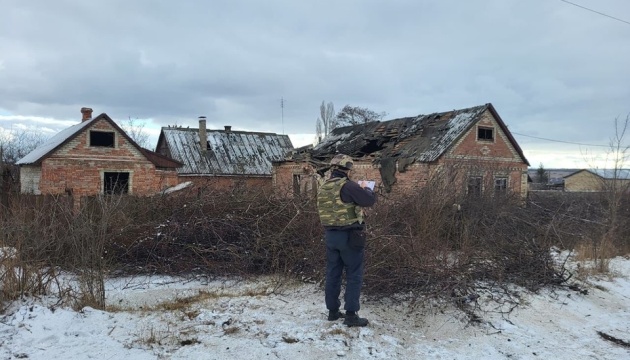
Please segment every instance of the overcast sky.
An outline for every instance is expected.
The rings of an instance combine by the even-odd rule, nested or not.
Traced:
[[[50,135],[81,120],[80,107],[93,107],[95,115],[104,112],[120,123],[129,117],[146,121],[154,148],[159,127],[170,124],[198,127],[197,116],[206,115],[211,129],[231,125],[234,129],[290,134],[296,147],[312,141],[321,101],[332,102],[337,110],[348,104],[387,113],[386,119],[432,113],[492,103],[515,136],[532,166],[585,168],[591,155],[607,148],[588,145],[607,145],[614,132],[614,118],[625,119],[630,113],[630,17],[630,0],[573,0],[574,3],[623,20],[616,20],[559,0],[319,0],[217,0],[207,1],[177,0],[0,0],[0,131],[33,128]],[[583,146],[537,139],[532,137],[587,144]]]

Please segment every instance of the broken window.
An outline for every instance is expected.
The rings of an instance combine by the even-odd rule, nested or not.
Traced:
[[[126,194],[129,192],[129,172],[104,172],[104,185],[103,194],[113,195]]]
[[[483,180],[482,176],[470,176],[468,177],[467,188],[467,194],[470,195],[477,196],[481,195],[482,189],[482,180]]]
[[[477,140],[484,141],[494,141],[494,129],[490,127],[478,127],[478,131]]]
[[[107,131],[96,131],[92,130],[89,134],[90,134],[90,140],[89,144],[93,147],[115,147],[115,133]]]
[[[508,178],[506,177],[495,177],[494,182],[494,192],[497,194],[504,194],[507,192]]]

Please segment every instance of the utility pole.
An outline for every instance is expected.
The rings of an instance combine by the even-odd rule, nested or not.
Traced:
[[[282,133],[284,136],[284,119],[283,121],[284,115],[284,100],[282,96],[281,98],[280,104],[281,106],[281,113],[282,129]]]

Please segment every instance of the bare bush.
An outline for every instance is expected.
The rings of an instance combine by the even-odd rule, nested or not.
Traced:
[[[79,284],[73,296],[76,307],[88,305],[99,308],[105,307],[104,280],[105,276],[143,273],[180,275],[201,274],[208,276],[288,275],[304,281],[320,282],[323,278],[325,251],[323,235],[314,200],[310,197],[283,198],[243,187],[215,190],[210,186],[150,197],[117,196],[83,199],[77,208],[72,198],[17,196],[0,219],[0,246],[14,249],[17,256],[0,258],[0,284],[4,302],[31,294],[45,294],[61,270],[77,275]],[[551,257],[549,248],[574,249],[579,244],[607,233],[607,206],[600,196],[559,192],[532,194],[525,205],[521,199],[499,194],[472,196],[454,192],[450,181],[433,181],[405,197],[383,196],[378,204],[367,212],[368,239],[364,290],[367,295],[384,296],[410,292],[419,297],[438,297],[458,300],[489,286],[508,288],[513,283],[532,290],[562,284],[572,275]],[[628,226],[630,213],[626,203],[618,213],[617,231],[610,241],[615,244],[623,242],[630,230]]]
[[[312,243],[320,240],[313,234],[322,234],[312,203],[269,197],[264,192],[239,190],[233,192],[209,191],[199,194],[194,191],[190,194],[154,198],[153,208],[164,216],[143,223],[148,224],[140,238],[132,239],[119,237],[113,245],[118,258],[127,265],[127,269],[160,273],[185,273],[198,272],[213,275],[254,275],[280,273],[304,274],[311,273],[319,259],[311,250],[315,248]]]

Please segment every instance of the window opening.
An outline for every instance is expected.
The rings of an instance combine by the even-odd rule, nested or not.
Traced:
[[[478,140],[487,141],[493,141],[494,139],[493,128],[478,127],[478,134],[477,138]]]
[[[129,172],[104,172],[104,194],[112,195],[127,194],[129,191]]]
[[[468,179],[467,190],[467,194],[477,196],[481,195],[482,189],[482,177],[480,176],[470,176]]]
[[[505,177],[498,177],[494,179],[494,189],[495,193],[506,193],[507,189],[508,179]]]
[[[90,131],[90,146],[95,147],[115,147],[115,132],[97,131]]]

